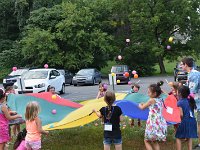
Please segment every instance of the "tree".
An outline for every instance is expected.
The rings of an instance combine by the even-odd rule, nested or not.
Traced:
[[[49,63],[52,67],[62,67],[67,68],[73,70],[77,70],[81,68],[88,67],[95,67],[100,68],[105,65],[112,50],[111,41],[112,43],[112,36],[110,36],[100,28],[100,21],[98,21],[96,17],[89,7],[84,7],[78,8],[75,4],[69,3],[63,3],[62,5],[58,5],[48,9],[46,8],[42,8],[38,10],[32,12],[30,18],[26,27],[25,26],[26,31],[21,42],[22,46],[23,54],[26,58],[30,60],[35,60],[28,62],[33,62],[32,65],[41,65],[45,63]]]
[[[165,68],[163,61],[167,58],[171,60],[172,59],[176,59],[180,56],[187,54],[193,50],[193,46],[189,42],[195,40],[196,36],[194,35],[199,34],[199,27],[200,23],[198,10],[200,3],[199,1],[177,0],[169,0],[171,1],[163,0],[147,0],[149,1],[144,0],[136,1],[138,0],[133,0],[130,6],[132,10],[129,18],[131,22],[131,34],[132,44],[137,44],[140,46],[146,45],[149,49],[146,49],[155,61],[156,59],[159,64],[161,73],[166,73]],[[171,37],[175,38],[172,44],[167,40]],[[171,50],[167,49],[167,45],[171,45]],[[140,51],[140,47],[138,50]],[[154,55],[153,57],[152,52]]]

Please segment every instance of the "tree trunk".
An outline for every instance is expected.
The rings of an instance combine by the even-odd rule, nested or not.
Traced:
[[[163,61],[163,57],[162,56],[158,56],[158,61],[160,69],[160,74],[165,74],[166,72],[165,67]]]

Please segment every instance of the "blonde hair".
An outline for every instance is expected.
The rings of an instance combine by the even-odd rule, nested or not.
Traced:
[[[26,109],[25,116],[26,120],[31,121],[32,121],[38,116],[40,109],[39,104],[35,101],[31,101],[33,102],[30,102],[27,104]]]

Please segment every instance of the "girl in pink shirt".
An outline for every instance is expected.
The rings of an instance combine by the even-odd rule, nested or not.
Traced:
[[[26,126],[27,134],[25,138],[25,144],[27,149],[30,150],[37,150],[41,149],[41,134],[46,134],[46,136],[49,132],[42,129],[42,125],[41,121],[38,116],[40,109],[39,104],[37,102],[33,101],[31,102],[29,102],[26,107],[26,111],[25,115],[26,121]]]
[[[0,89],[0,150],[6,149],[5,148],[5,144],[10,140],[9,131],[9,120],[12,120],[17,118],[21,118],[21,115],[15,114],[17,115],[11,116],[12,111],[9,111],[8,106],[6,104],[6,95],[4,91],[5,90]]]

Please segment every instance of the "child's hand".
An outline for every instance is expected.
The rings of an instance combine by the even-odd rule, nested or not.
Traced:
[[[96,112],[95,108],[94,110],[93,108],[92,112]]]
[[[18,113],[15,111],[10,111],[11,116],[12,115],[16,115]]]
[[[140,103],[139,105],[140,109],[143,105],[143,103]]]
[[[18,118],[22,118],[22,115],[17,115]]]

